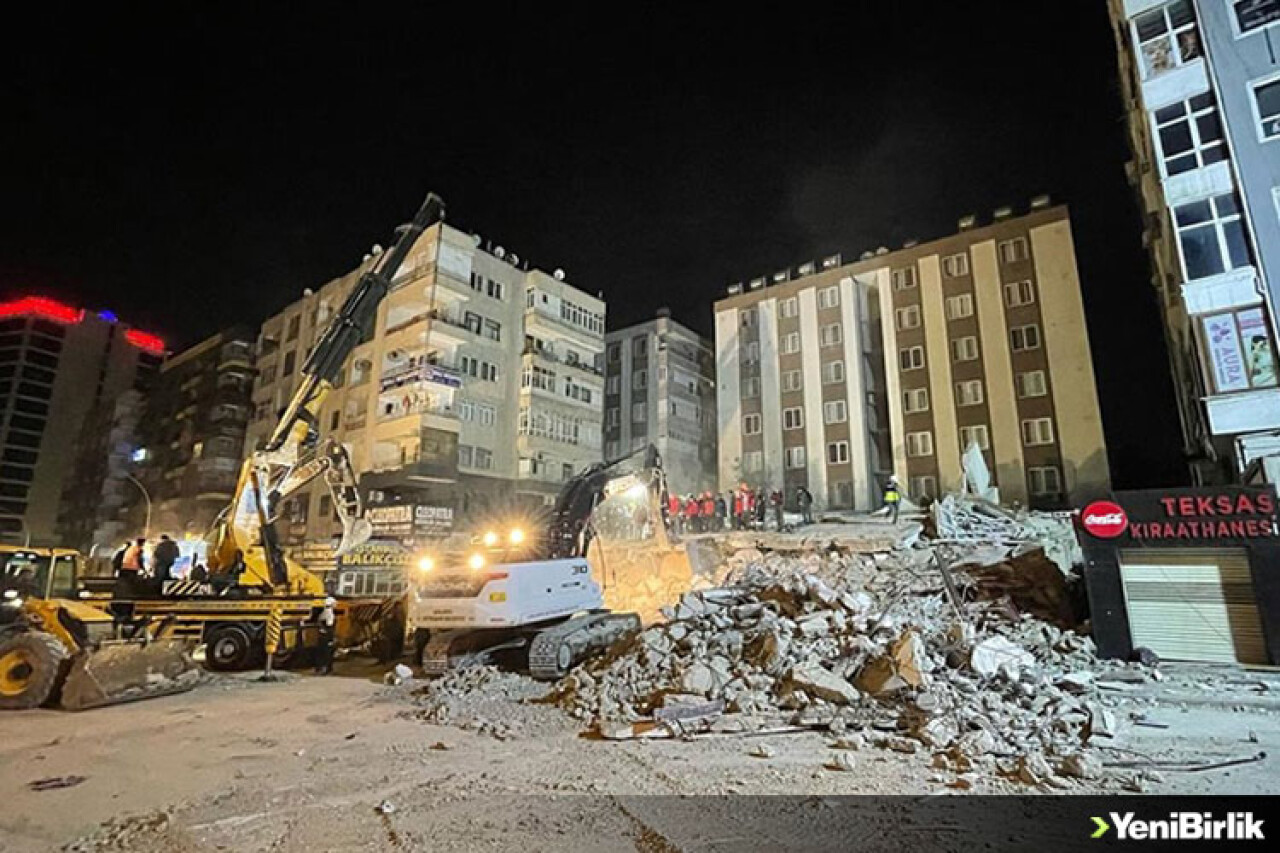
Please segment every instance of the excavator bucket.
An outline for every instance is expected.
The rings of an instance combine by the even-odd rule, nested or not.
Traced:
[[[95,649],[86,649],[73,657],[61,691],[61,706],[68,710],[75,711],[150,698],[192,689],[202,678],[200,669],[193,659],[194,642],[189,640],[157,640],[148,642],[119,641],[106,643]]]

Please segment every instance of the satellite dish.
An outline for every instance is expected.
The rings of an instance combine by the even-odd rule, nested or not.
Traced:
[[[367,253],[362,257],[362,263],[367,262],[372,258],[372,255],[371,255]]]
[[[501,246],[496,246],[493,251],[494,256],[500,259],[506,258],[506,250]]]
[[[563,281],[566,279],[566,275],[565,271],[561,268],[557,268],[553,273],[554,278],[559,281]]]

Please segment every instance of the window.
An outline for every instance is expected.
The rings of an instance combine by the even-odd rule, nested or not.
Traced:
[[[820,331],[820,342],[821,346],[831,346],[840,344],[842,341],[841,325],[837,324],[829,324],[822,327]]]
[[[631,418],[632,423],[645,423],[647,419],[646,403],[633,403],[632,407]]]
[[[1032,495],[1061,495],[1061,471],[1055,466],[1043,466],[1041,467],[1029,467],[1027,471],[1030,491]]]
[[[620,363],[620,345],[617,343],[611,343],[607,348],[607,359],[609,363]]]
[[[787,408],[782,411],[783,421],[783,430],[789,430],[800,429],[804,427],[803,410],[797,406],[791,408]]]
[[[330,424],[329,429],[331,432],[337,430],[339,426],[341,414],[339,410],[334,410],[331,414]]]
[[[499,323],[486,319],[483,322],[483,335],[487,338],[496,341],[501,341],[501,327]]]
[[[978,359],[978,341],[976,336],[965,336],[952,341],[951,345],[953,361],[958,362],[972,361]]]
[[[611,407],[606,410],[606,414],[605,423],[606,427],[618,427],[620,424],[620,408],[616,407]]]
[[[634,372],[632,376],[632,389],[639,390],[647,388],[647,370],[640,369]]]
[[[744,435],[753,435],[761,433],[761,423],[762,425],[761,415],[757,414],[749,414],[743,416],[743,431]]]
[[[783,372],[782,381],[782,389],[784,392],[797,391],[802,388],[802,376],[801,371],[797,370]]]
[[[1258,123],[1259,139],[1265,142],[1280,138],[1280,79],[1273,78],[1265,82],[1254,84],[1252,91],[1253,97],[1252,101]]]
[[[1024,419],[1021,424],[1023,443],[1027,446],[1035,446],[1052,444],[1054,439],[1052,420],[1048,418]]]
[[[1203,339],[1211,369],[1211,383],[1216,393],[1223,393],[1275,386],[1277,381],[1274,353],[1266,320],[1262,308],[1252,308],[1236,312],[1214,315],[1203,319]]]
[[[470,275],[469,284],[470,288],[475,291],[480,292],[483,290],[484,282],[485,278],[481,275],[473,271]]]
[[[924,349],[920,346],[915,346],[900,350],[900,369],[905,370],[918,369],[924,367]]]
[[[474,468],[486,470],[491,469],[493,465],[493,455],[491,450],[484,448],[476,447],[474,450]]]
[[[839,290],[838,286],[830,286],[819,291],[819,297],[818,302],[820,308],[834,308],[839,306]]]
[[[1232,23],[1237,35],[1242,36],[1257,30],[1280,22],[1280,0],[1232,0]]]
[[[848,463],[850,459],[849,450],[849,445],[847,441],[828,442],[827,449],[827,458],[829,464],[843,464]]]
[[[843,423],[847,421],[847,410],[846,401],[842,400],[833,400],[824,402],[823,407],[824,419],[824,423],[828,424]]]
[[[459,361],[460,372],[469,376],[492,382],[496,382],[498,378],[498,369],[496,365],[470,356],[460,356]],[[554,390],[554,373],[535,367],[535,372],[540,371],[549,377],[549,384],[537,386],[543,387],[547,390]],[[529,375],[527,371],[522,381],[522,387],[528,387],[528,380]],[[537,385],[537,380],[532,383]]]
[[[287,377],[293,374],[295,365],[296,352],[290,351],[284,355],[282,371],[282,375]]]
[[[970,445],[975,444],[982,450],[989,450],[990,447],[988,430],[987,425],[978,425],[960,427],[961,451],[964,452]]]
[[[1154,112],[1155,138],[1164,176],[1172,176],[1227,159],[1228,154],[1217,110],[1211,93],[1203,93],[1183,102],[1175,103]]]
[[[1046,376],[1043,369],[1015,374],[1015,384],[1019,398],[1026,398],[1043,396],[1047,394]]]
[[[984,399],[982,380],[968,380],[956,384],[956,398],[958,407],[980,405]]]
[[[936,478],[931,475],[919,475],[908,478],[908,494],[913,499],[920,500],[937,498],[937,485]]]
[[[955,320],[972,316],[974,311],[972,294],[960,294],[946,298],[946,314],[948,320]]]
[[[793,354],[800,351],[800,334],[793,332],[782,337],[782,354]]]
[[[786,318],[796,317],[798,314],[798,300],[795,296],[781,300],[779,304],[779,312],[781,317]]]
[[[744,360],[748,363],[754,363],[760,361],[760,347],[759,342],[752,341],[746,344]]]
[[[833,361],[822,364],[822,378],[823,384],[835,384],[843,382],[845,378],[844,367],[844,361]]]
[[[1144,79],[1149,79],[1194,60],[1202,54],[1191,0],[1176,0],[1166,5],[1137,16],[1133,19],[1133,29],[1139,48]]]
[[[969,268],[968,257],[966,253],[959,253],[942,258],[942,269],[945,276],[950,277],[956,277],[968,274]]]
[[[1010,329],[1012,351],[1017,352],[1038,349],[1040,345],[1039,327],[1033,324]]]
[[[917,328],[920,324],[920,311],[919,306],[914,305],[896,309],[895,314],[897,330],[903,330]]]
[[[618,375],[612,375],[607,378],[606,383],[606,393],[612,395],[616,395],[620,393],[621,383],[621,377]]]
[[[745,328],[751,328],[756,326],[757,314],[755,307],[742,310],[741,315],[741,325]]]
[[[633,355],[639,357],[646,357],[648,341],[645,335],[632,337],[632,345]]]
[[[925,457],[933,455],[933,444],[932,433],[927,431],[906,433],[906,449],[908,457]]]
[[[915,413],[927,411],[929,408],[929,394],[927,388],[912,388],[903,390],[903,405],[904,413]]]
[[[500,300],[504,299],[504,285],[500,282],[490,279],[486,280],[486,292],[488,296]]]
[[[892,274],[893,288],[896,290],[902,290],[916,287],[917,283],[916,270],[914,266],[906,268],[893,270]]]
[[[806,455],[804,446],[784,448],[785,467],[789,469],[795,469],[804,468],[806,464]]]
[[[296,340],[299,334],[301,317],[300,315],[294,315],[289,321],[286,338],[286,341],[291,341]]]
[[[1230,193],[1178,206],[1174,214],[1186,279],[1193,280],[1215,275],[1250,264],[1250,252],[1238,203],[1234,195]]]
[[[474,447],[459,444],[458,447],[458,463],[460,467],[472,467],[473,463],[473,455]]]
[[[1026,239],[1022,237],[1018,237],[1008,240],[998,242],[998,251],[1000,259],[1003,263],[1012,263],[1026,260],[1028,256],[1028,247]]]
[[[745,378],[743,385],[743,398],[757,398],[760,396],[761,382],[760,378],[754,376]]]
[[[760,451],[748,451],[743,454],[743,468],[746,473],[755,473],[763,470],[763,453]]]
[[[1030,304],[1035,301],[1035,293],[1033,283],[1027,280],[1003,284],[1003,290],[1006,307],[1018,307]]]

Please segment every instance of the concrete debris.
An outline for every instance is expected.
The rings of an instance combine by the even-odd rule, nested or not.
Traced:
[[[775,756],[776,752],[774,748],[765,743],[757,743],[748,754],[753,757],[769,759]]]
[[[547,685],[520,674],[500,670],[491,665],[453,670],[437,680],[410,682],[414,687],[393,689],[392,695],[406,696],[414,707],[405,714],[427,723],[452,726],[505,740],[537,737],[571,730],[574,724],[555,708],[539,703],[548,693]]]
[[[852,755],[847,751],[834,752],[828,761],[824,766],[831,770],[840,771],[854,771],[856,768],[856,764]]]
[[[1088,780],[1095,779],[1101,776],[1103,772],[1101,760],[1093,756],[1085,753],[1073,753],[1063,757],[1059,769],[1060,775],[1073,778]]]
[[[1035,661],[1031,654],[1002,636],[997,635],[984,640],[974,646],[970,656],[970,666],[977,674],[990,677],[998,674],[1010,679],[1017,679],[1023,669],[1033,666]]]

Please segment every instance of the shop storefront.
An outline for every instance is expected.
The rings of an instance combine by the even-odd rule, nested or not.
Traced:
[[[1101,656],[1127,658],[1135,647],[1147,647],[1164,659],[1255,664],[1280,664],[1280,537],[1276,491],[1270,486],[1152,490],[1116,493],[1113,500],[1095,502],[1081,510],[1078,521],[1094,637]]]

